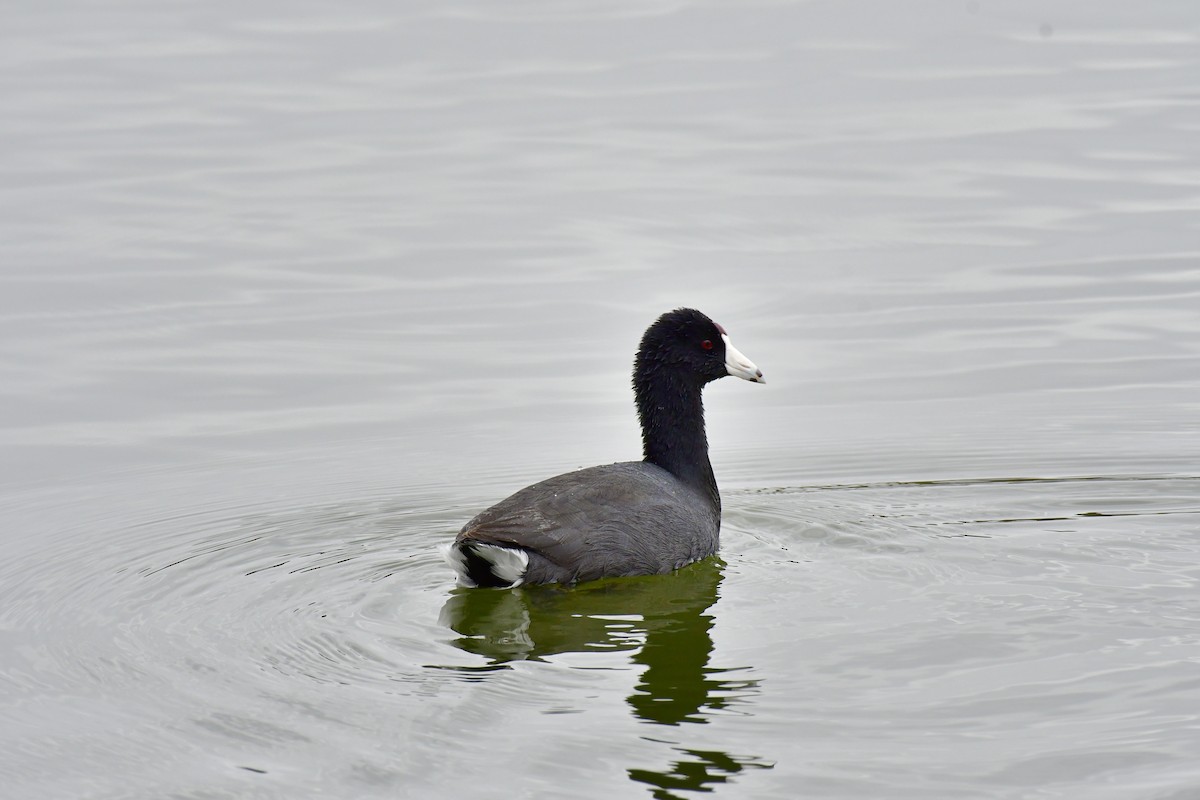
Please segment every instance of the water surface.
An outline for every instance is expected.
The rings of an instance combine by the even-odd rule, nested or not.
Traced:
[[[318,6],[69,2],[7,11],[0,37],[0,507],[0,770],[13,797],[655,797],[1186,798],[1200,789],[1200,223],[1200,29],[1189,3],[1098,3],[1070,10],[1031,3],[542,3]],[[767,374],[766,387],[725,380],[707,390],[710,446],[725,505],[721,557],[668,576],[500,592],[455,590],[435,550],[477,511],[525,484],[571,468],[637,457],[639,442],[627,376],[637,338],[656,314],[682,304],[704,309]]]

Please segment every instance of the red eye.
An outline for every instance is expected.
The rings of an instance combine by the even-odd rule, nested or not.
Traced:
[[[714,346],[712,340],[705,340],[701,342],[701,347],[706,350],[711,350]]]

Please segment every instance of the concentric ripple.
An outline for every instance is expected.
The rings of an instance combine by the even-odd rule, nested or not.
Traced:
[[[117,529],[99,513],[46,536],[37,569],[3,570],[4,677],[25,698],[14,723],[40,732],[0,759],[17,786],[38,787],[57,749],[75,747],[78,773],[55,776],[56,786],[95,773],[96,763],[121,764],[143,792],[186,788],[186,765],[203,752],[231,792],[263,780],[283,791],[299,779],[296,764],[312,762],[364,796],[412,785],[445,789],[445,777],[420,765],[455,769],[451,751],[522,721],[530,732],[556,727],[546,720],[584,715],[590,726],[575,733],[622,762],[635,782],[702,787],[731,774],[823,753],[848,737],[877,759],[896,746],[896,719],[927,736],[1001,741],[1011,762],[1037,750],[1071,755],[1071,742],[1052,730],[1013,735],[1046,707],[1058,707],[1132,765],[1180,711],[1174,699],[1191,678],[1167,666],[1197,647],[1194,545],[1188,538],[1200,520],[1196,476],[1127,476],[986,479],[765,487],[728,492],[722,557],[668,576],[506,592],[454,590],[436,549],[472,510],[432,493],[390,498],[380,492],[302,506],[283,500],[145,518]],[[1009,779],[988,774],[998,754],[966,746],[950,771],[967,784]],[[610,732],[630,721],[661,727],[640,751],[633,737],[613,746]],[[487,748],[461,771],[481,781],[510,751]],[[909,741],[911,762],[945,766],[942,755]],[[576,768],[581,781],[613,773],[600,763]],[[46,514],[45,500],[22,509],[30,521]],[[1099,671],[1081,675],[1067,665],[1091,660]]]

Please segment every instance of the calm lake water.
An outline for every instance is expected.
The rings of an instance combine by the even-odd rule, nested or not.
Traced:
[[[696,798],[1200,798],[1200,15],[1194,2],[574,2],[317,4],[68,0],[6,8],[0,31],[0,759],[5,798]],[[721,556],[669,576],[515,591],[457,591],[436,550],[474,513],[527,483],[573,468],[639,456],[628,374],[635,345],[652,318],[680,304],[702,308],[765,373],[767,386],[724,380],[707,390],[711,455],[726,505]]]

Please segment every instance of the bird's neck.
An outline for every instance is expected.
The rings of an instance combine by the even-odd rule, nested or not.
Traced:
[[[720,504],[715,479],[709,459],[701,395],[702,385],[698,382],[689,383],[669,374],[642,374],[634,378],[635,393],[642,430],[645,461],[663,468],[710,499],[719,511]]]

